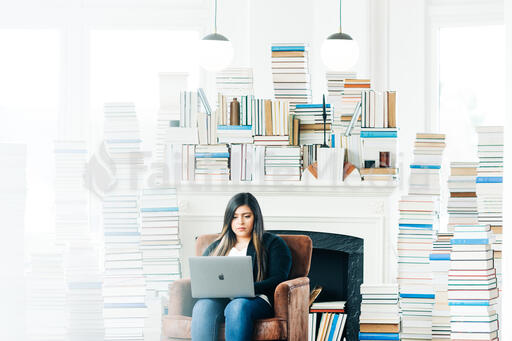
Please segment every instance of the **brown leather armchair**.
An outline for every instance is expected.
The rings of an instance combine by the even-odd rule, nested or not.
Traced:
[[[289,280],[281,283],[277,286],[274,296],[274,308],[275,314],[273,318],[257,320],[254,328],[253,340],[279,340],[300,341],[307,340],[308,330],[309,280],[308,275],[310,267],[312,251],[312,240],[306,235],[279,235],[287,243],[292,255],[292,265]],[[162,332],[163,340],[183,341],[191,339],[191,321],[192,309],[196,300],[191,297],[190,279],[185,279],[172,282],[169,294],[170,299],[168,315],[163,317],[162,326]],[[196,255],[202,255],[207,246],[217,238],[219,234],[211,234],[198,237],[196,244]],[[219,333],[219,340],[224,340],[224,328],[222,324]]]

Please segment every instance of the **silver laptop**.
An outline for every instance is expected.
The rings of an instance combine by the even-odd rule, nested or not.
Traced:
[[[234,256],[203,256],[199,257],[189,257],[192,297],[197,298],[225,298],[248,297],[254,297],[254,287],[252,267],[252,261],[250,256],[232,257]]]

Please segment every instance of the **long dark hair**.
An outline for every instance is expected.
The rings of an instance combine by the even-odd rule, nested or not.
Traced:
[[[257,281],[261,281],[265,278],[266,270],[266,255],[263,243],[264,225],[261,210],[256,198],[250,193],[238,193],[231,198],[226,208],[224,218],[223,227],[219,238],[220,242],[211,255],[216,256],[226,256],[235,245],[237,241],[236,235],[231,228],[232,221],[236,210],[239,206],[247,205],[252,211],[254,218],[252,234],[252,240],[256,253],[256,260],[258,272],[257,277]]]

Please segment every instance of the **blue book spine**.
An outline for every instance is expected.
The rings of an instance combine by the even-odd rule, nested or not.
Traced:
[[[411,227],[415,228],[432,229],[433,227],[433,225],[431,224],[399,224],[400,227]]]
[[[323,104],[297,104],[296,106],[296,110],[298,108],[323,108]],[[332,106],[328,103],[326,103],[326,108],[330,108]]]
[[[331,134],[331,148],[335,148],[335,134]]]
[[[303,46],[272,46],[271,49],[273,51],[305,51],[305,46],[301,45]]]
[[[333,317],[330,329],[329,335],[327,341],[332,341],[335,333],[336,327],[337,322],[339,317],[339,314],[335,314]]]
[[[366,333],[360,332],[359,335],[359,340],[399,340],[399,334],[397,333]]]
[[[442,167],[439,165],[417,165],[411,164],[410,167],[412,169],[439,169]]]
[[[400,293],[400,297],[405,298],[421,298],[434,299],[435,297],[435,295],[433,294],[414,294]]]
[[[197,158],[229,158],[229,153],[224,153],[218,152],[220,153],[196,153],[195,156]]]
[[[218,125],[217,128],[219,130],[252,130],[252,126],[250,125]]]
[[[141,208],[141,212],[174,212],[178,211],[178,208],[176,207],[160,207],[158,208]]]
[[[450,260],[450,254],[430,254],[430,260]]]
[[[361,131],[360,133],[360,137],[363,138],[396,138],[397,136],[397,132],[395,131],[385,132],[387,131]]]
[[[477,177],[476,179],[476,183],[503,183],[503,177]]]
[[[450,242],[451,244],[456,245],[485,245],[490,243],[489,239],[485,238],[481,238],[483,239],[451,239]]]
[[[490,301],[488,300],[449,300],[449,305],[452,306],[488,306],[490,305]]]

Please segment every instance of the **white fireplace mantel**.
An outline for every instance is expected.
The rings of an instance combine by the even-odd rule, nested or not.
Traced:
[[[194,241],[196,237],[202,234],[220,232],[222,227],[224,211],[229,200],[234,194],[241,192],[251,192],[257,198],[262,210],[266,230],[300,230],[341,234],[362,238],[364,242],[364,283],[392,282],[396,278],[395,267],[395,245],[397,201],[397,188],[393,186],[374,186],[365,184],[350,186],[240,185],[207,185],[189,184],[178,186],[178,196],[180,212],[180,236],[182,243],[182,272],[184,277],[189,277],[188,257],[195,255]]]

